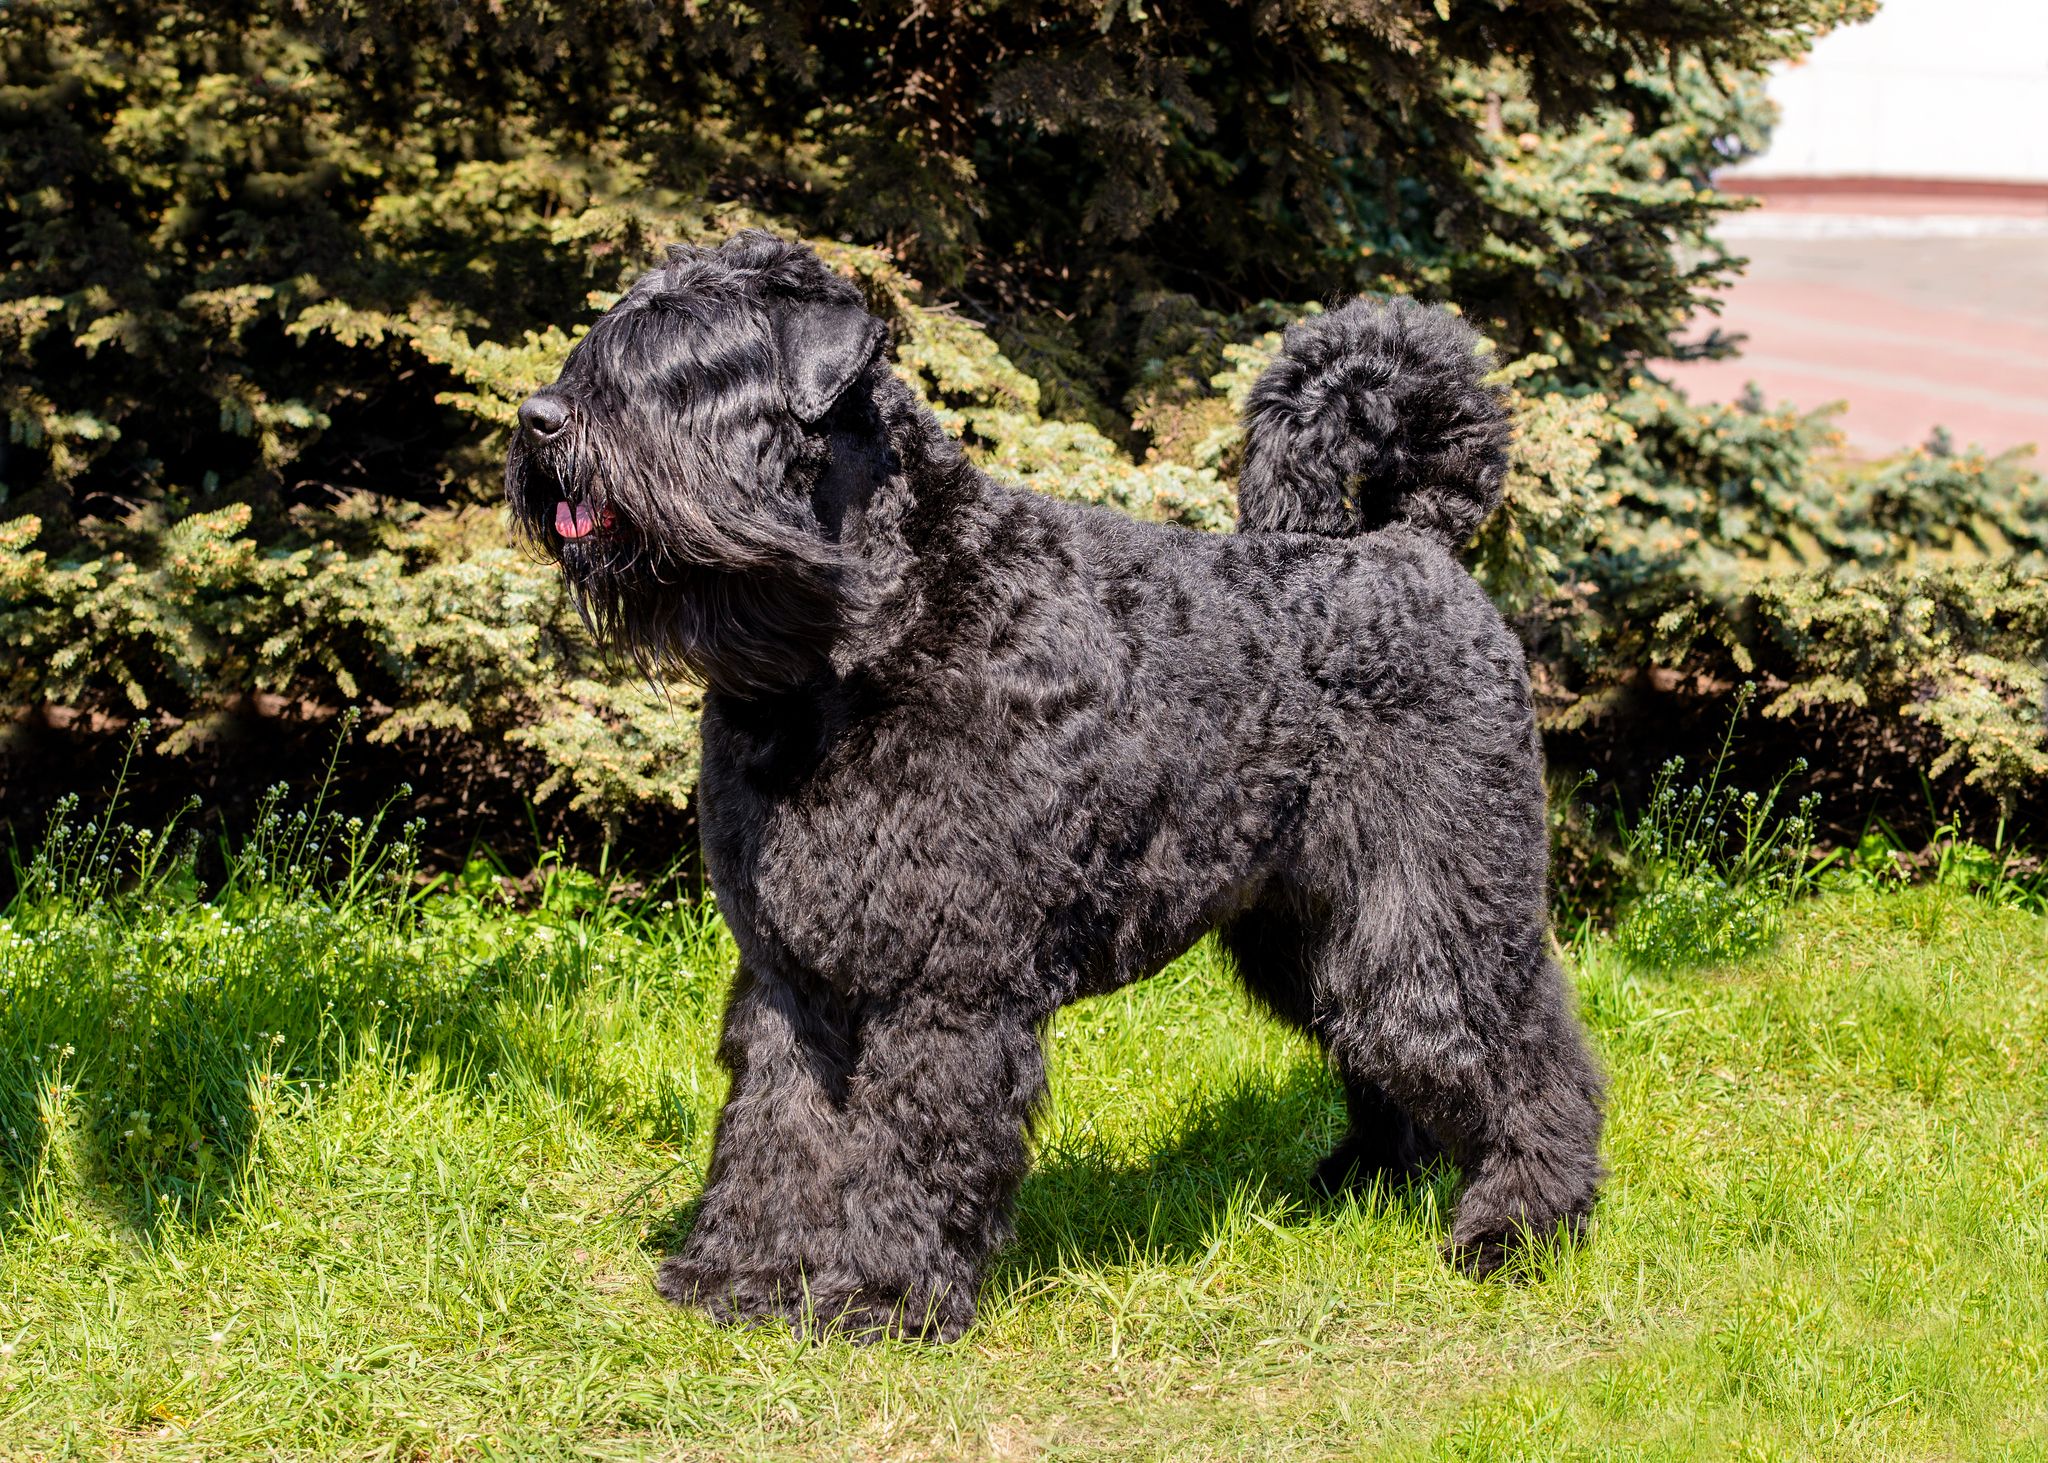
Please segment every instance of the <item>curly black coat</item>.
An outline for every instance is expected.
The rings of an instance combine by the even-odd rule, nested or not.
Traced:
[[[1509,429],[1470,330],[1441,311],[1360,301],[1296,326],[1251,398],[1238,534],[1210,536],[1008,488],[977,470],[885,363],[886,330],[808,249],[751,231],[714,250],[678,249],[593,326],[554,384],[525,404],[506,484],[523,531],[560,560],[595,630],[649,666],[706,683],[700,815],[709,873],[741,953],[720,1050],[733,1080],[695,1228],[658,1277],[662,1293],[721,1315],[955,1338],[971,1323],[982,1264],[1003,1240],[1044,1078],[1039,1032],[1061,1005],[1147,976],[1215,929],[1256,997],[1322,1042],[1344,1084],[1351,1128],[1318,1174],[1325,1186],[1407,1173],[1445,1148],[1467,1178],[1448,1239],[1451,1257],[1484,1274],[1522,1237],[1582,1226],[1599,1180],[1600,1082],[1547,942],[1544,789],[1522,650],[1454,553],[1498,502]]]

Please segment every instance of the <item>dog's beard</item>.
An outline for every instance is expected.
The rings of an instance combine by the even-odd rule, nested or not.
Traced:
[[[846,610],[846,567],[840,547],[801,519],[805,495],[784,490],[781,505],[764,492],[691,490],[657,468],[665,453],[607,451],[601,434],[575,431],[561,444],[516,443],[507,462],[507,488],[516,526],[527,543],[562,565],[573,602],[598,645],[627,656],[652,678],[676,674],[730,694],[755,698],[800,686],[825,671]],[[557,503],[587,508],[591,531],[568,539],[557,529]]]

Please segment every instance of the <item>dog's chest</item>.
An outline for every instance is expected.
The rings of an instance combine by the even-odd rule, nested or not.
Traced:
[[[713,876],[729,913],[746,922],[750,958],[772,959],[862,998],[885,996],[921,983],[1056,1000],[1139,977],[1197,937],[1246,878],[1251,843],[1268,830],[1238,830],[1243,810],[1206,803],[1199,789],[1162,771],[1158,758],[1137,766],[1083,755],[1047,756],[1035,745],[1012,746],[962,725],[938,737],[928,725],[921,736],[855,743],[794,779],[767,779],[707,747],[702,804]]]
[[[879,995],[923,973],[1000,970],[1029,966],[1047,902],[1062,899],[1066,881],[1042,848],[1033,849],[1017,820],[978,784],[927,785],[914,792],[905,785],[840,787],[835,795],[775,809],[749,873],[762,923],[805,968],[844,989]]]
[[[1032,981],[1060,915],[1086,900],[1091,874],[1086,850],[1100,843],[1101,800],[1070,784],[1084,769],[1049,761],[964,725],[940,730],[930,723],[893,734],[846,740],[797,777],[786,776],[787,764],[744,757],[745,748],[708,733],[700,804],[714,880],[729,913],[748,922],[757,949],[853,993],[878,996],[921,978]]]

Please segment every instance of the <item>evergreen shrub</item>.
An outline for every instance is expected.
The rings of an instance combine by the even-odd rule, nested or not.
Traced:
[[[0,703],[16,727],[108,745],[145,712],[162,778],[251,726],[312,722],[351,704],[429,792],[455,768],[601,820],[641,807],[686,808],[694,780],[695,694],[650,686],[594,656],[551,571],[511,549],[494,499],[511,416],[604,305],[667,244],[760,224],[812,239],[894,328],[896,365],[993,470],[1045,490],[1214,531],[1230,524],[1238,402],[1289,321],[1357,290],[1454,300],[1494,342],[1522,422],[1507,506],[1474,549],[1474,565],[1526,633],[1545,721],[1562,756],[1657,766],[1671,706],[1705,727],[1735,684],[1755,680],[1790,741],[1823,742],[1861,798],[1898,794],[1918,771],[2012,806],[2043,787],[2041,647],[2048,638],[2048,493],[2026,464],[1935,444],[1890,464],[1841,466],[1825,416],[1689,403],[1646,363],[1730,348],[1680,331],[1737,263],[1714,240],[1714,169],[1767,136],[1757,68],[1874,7],[1865,0],[1620,0],[1575,8],[1456,0],[1154,7],[1049,1],[941,12],[908,1],[776,5],[424,0],[18,0],[0,10],[0,412]],[[20,754],[5,775],[10,818],[56,796]]]

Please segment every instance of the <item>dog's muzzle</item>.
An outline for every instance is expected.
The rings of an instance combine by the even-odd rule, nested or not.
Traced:
[[[517,415],[520,426],[535,443],[544,443],[559,435],[567,427],[570,417],[569,407],[561,399],[546,392],[540,392],[529,398],[519,406]]]
[[[570,404],[554,392],[545,389],[524,401],[517,410],[517,419],[526,450],[544,460],[553,455],[547,449],[560,443],[570,425],[572,413]],[[615,527],[617,515],[609,508],[574,499],[558,485],[554,488],[551,525],[556,536],[565,544],[584,539]],[[542,521],[547,521],[545,500],[533,505]]]

